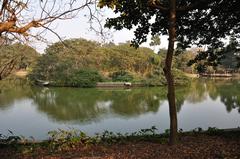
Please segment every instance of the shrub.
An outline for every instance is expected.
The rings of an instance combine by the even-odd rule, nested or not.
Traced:
[[[90,69],[80,69],[82,70],[77,70],[69,76],[69,78],[66,84],[66,85],[70,86],[79,87],[95,87],[98,81],[99,82],[103,80],[103,79],[101,75],[100,75],[98,71]]]
[[[134,78],[133,75],[132,76],[129,72],[123,71],[116,71],[118,72],[114,72],[109,76],[111,77],[113,82],[128,82],[133,81]]]

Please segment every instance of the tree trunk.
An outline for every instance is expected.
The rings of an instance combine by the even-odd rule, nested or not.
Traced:
[[[170,124],[170,135],[169,144],[172,145],[176,143],[177,141],[177,128],[178,130],[177,121],[177,116],[175,98],[175,93],[174,80],[171,69],[172,67],[172,62],[174,51],[174,45],[176,37],[176,0],[170,0],[170,4],[169,21],[169,30],[168,28],[169,36],[169,41],[167,55],[166,55],[164,71],[165,77],[167,81],[168,93],[167,95],[169,104]]]

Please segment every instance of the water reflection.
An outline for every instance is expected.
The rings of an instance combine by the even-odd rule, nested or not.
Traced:
[[[165,91],[161,89],[157,88],[153,89],[144,89],[122,90],[111,90],[89,89],[58,88],[45,88],[39,89],[33,89],[32,98],[37,106],[38,106],[38,110],[47,114],[53,119],[59,121],[82,121],[80,122],[98,121],[102,118],[105,118],[109,115],[119,116],[127,118],[132,117],[138,116],[145,113],[150,112],[155,113],[158,111],[161,101],[165,100]]]
[[[32,91],[30,86],[26,81],[21,79],[16,79],[18,80],[8,81],[1,81],[0,84],[0,111],[3,110],[7,109],[12,106],[14,102],[19,102],[17,101],[23,100],[27,98],[30,98],[31,91]]]
[[[231,112],[234,109],[238,109],[239,114],[240,112],[240,84],[237,80],[221,79],[210,79],[212,80],[206,79],[201,79],[203,80],[198,80],[192,81],[190,88],[190,92],[191,92],[188,96],[187,100],[193,103],[202,102],[209,96],[213,101],[216,101],[219,97],[221,102],[226,106],[226,108],[227,112]]]
[[[219,96],[222,103],[226,106],[226,110],[229,112],[230,112],[234,109],[238,109],[239,114],[240,112],[240,83],[239,85],[238,81],[227,81],[219,83],[217,87],[215,92],[212,91],[211,93],[211,97],[212,99],[216,99],[217,96]]]
[[[72,122],[81,123],[98,122],[103,119],[117,116],[121,118],[135,118],[147,113],[157,113],[162,104],[166,101],[166,90],[164,87],[160,88],[139,88],[130,90],[118,89],[109,90],[97,89],[62,88],[52,88],[32,87],[19,81],[17,85],[2,83],[1,81],[0,86],[0,112],[11,108],[13,104],[25,99],[32,100],[38,111],[44,113],[52,120],[60,122]],[[194,80],[186,87],[181,87],[176,89],[176,103],[178,112],[180,112],[185,102],[196,104],[204,101],[209,97],[215,102],[219,97],[220,101],[226,106],[227,113],[237,108],[240,113],[240,85],[237,81],[221,80],[213,80],[203,79],[201,80]]]

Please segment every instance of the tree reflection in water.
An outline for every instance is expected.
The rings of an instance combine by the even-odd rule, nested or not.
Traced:
[[[0,81],[0,110],[4,110],[10,108],[13,104],[14,102],[18,102],[19,100],[23,100],[27,98],[30,98],[31,90],[32,92],[31,87],[26,81],[27,80],[17,79],[16,80],[8,81]]]
[[[106,118],[106,116],[113,114],[128,118],[131,117],[137,116],[144,113],[151,112],[157,112],[159,108],[161,101],[165,101],[165,91],[161,91],[160,87],[152,89],[146,88],[127,90],[112,90],[90,89],[84,89],[62,88],[54,88],[48,89],[44,88],[39,91],[39,89],[35,89],[32,97],[37,105],[39,110],[48,114],[52,118],[59,121],[70,121],[68,120],[85,122],[92,121],[99,121],[102,117]]]
[[[122,89],[109,89],[111,90],[98,89],[62,88],[54,88],[32,87],[27,84],[17,81],[17,84],[2,82],[0,82],[0,111],[10,108],[13,104],[15,102],[26,99],[30,99],[34,101],[34,103],[39,111],[44,113],[53,120],[64,122],[80,122],[84,123],[101,121],[102,119],[114,116],[118,116],[122,118],[134,118],[147,113],[157,113],[163,102],[166,102],[166,91],[165,87],[153,88],[136,88],[130,90]],[[233,109],[237,109],[240,113],[240,85],[238,81],[224,80],[197,79],[192,81],[188,86],[182,87],[178,87],[176,90],[176,99],[177,111],[180,112],[184,102],[194,103],[196,104],[208,99],[215,100],[219,100],[226,106],[226,110],[230,113]]]

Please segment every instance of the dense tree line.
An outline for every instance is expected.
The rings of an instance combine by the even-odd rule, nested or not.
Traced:
[[[73,39],[69,40],[65,40],[64,43],[58,42],[50,46],[45,50],[45,54],[40,57],[36,65],[30,75],[30,80],[44,80],[51,81],[53,85],[62,86],[70,86],[89,87],[95,86],[96,82],[103,81],[119,81],[142,82],[148,85],[162,85],[166,83],[164,78],[162,69],[160,69],[162,64],[162,56],[157,55],[151,49],[142,47],[138,49],[132,48],[129,43],[125,43],[117,45],[111,43],[102,45],[96,42],[83,39]],[[186,78],[180,71],[174,70],[177,77],[177,82],[183,84]]]
[[[90,41],[83,39],[72,39],[68,40],[65,40],[64,43],[60,42],[55,43],[47,47],[44,54],[40,55],[31,47],[17,43],[13,44],[3,45],[0,48],[0,74],[1,79],[5,78],[17,70],[24,69],[29,71],[33,70],[30,75],[30,79],[35,80],[43,80],[54,81],[54,84],[60,86],[78,86],[82,87],[95,86],[96,82],[103,81],[121,81],[142,82],[147,85],[153,86],[166,84],[166,81],[163,76],[164,74],[161,68],[163,68],[167,50],[161,48],[157,55],[149,48],[141,47],[137,49],[130,47],[130,42],[123,43],[116,45],[112,43],[106,44],[101,44],[94,41]],[[214,65],[208,61],[212,59],[200,59],[205,56],[206,52],[194,52],[190,50],[176,50],[173,59],[173,66],[177,84],[182,84],[186,83],[186,79],[181,72],[195,73],[203,71],[209,72],[219,70],[224,70],[230,68],[236,69],[238,67],[239,59],[235,54],[239,52],[237,39],[231,38],[229,44],[222,49],[216,50],[215,53],[219,59],[215,60],[215,61],[219,60],[218,65]],[[95,84],[88,83],[89,79],[89,74],[93,75],[91,79]],[[75,78],[78,76],[81,76],[85,78]],[[192,63],[192,66],[187,66]]]

